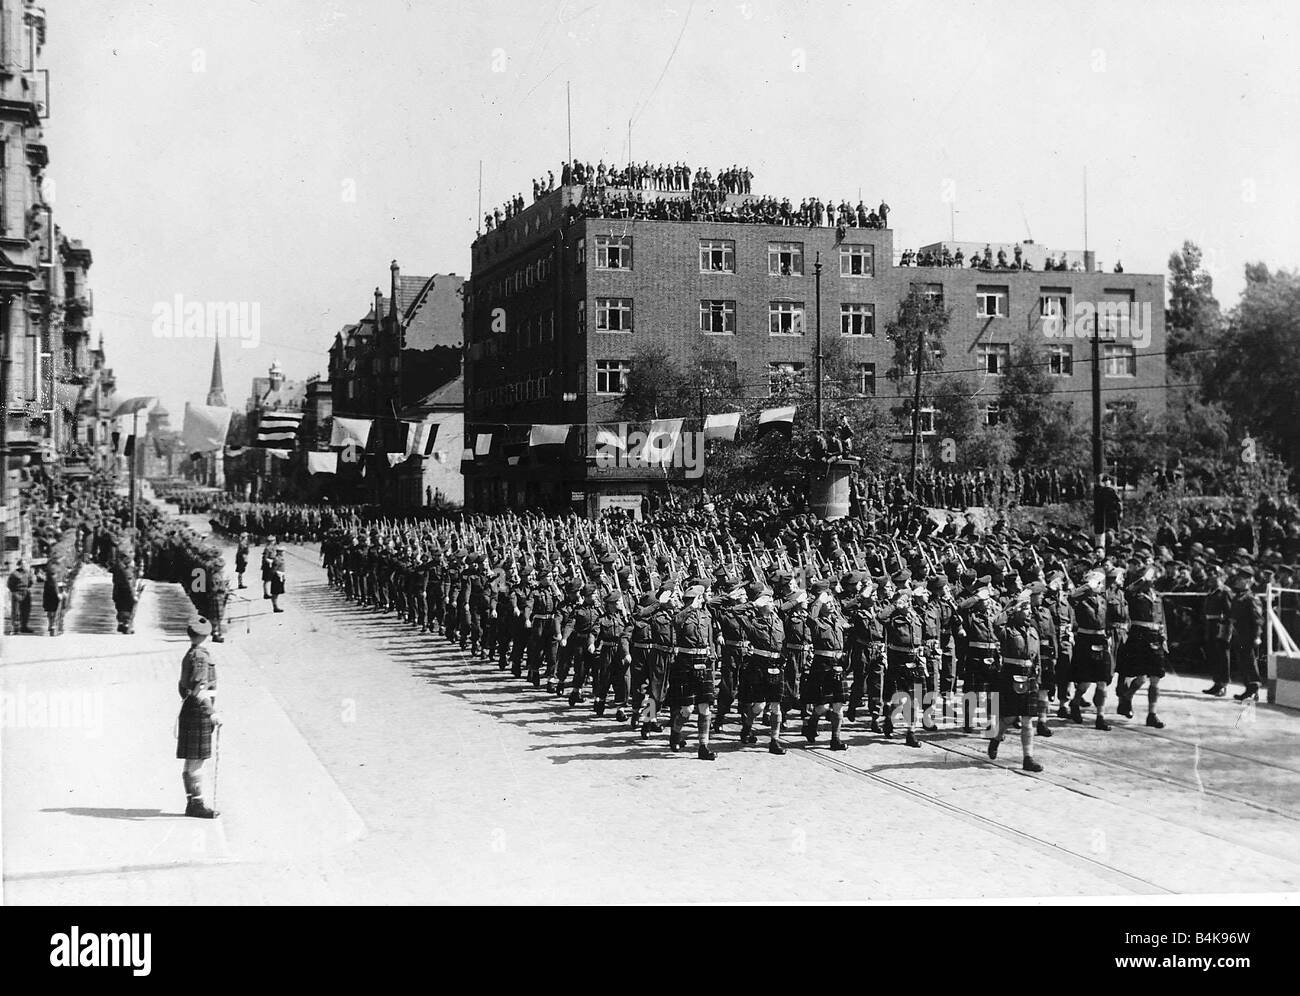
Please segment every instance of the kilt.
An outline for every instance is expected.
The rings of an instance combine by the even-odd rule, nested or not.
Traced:
[[[1121,646],[1118,653],[1117,671],[1121,678],[1130,678],[1142,676],[1153,677],[1163,677],[1165,673],[1165,654],[1159,636],[1153,632],[1149,636],[1145,630],[1134,630]]]
[[[709,658],[701,656],[677,655],[669,665],[669,681],[668,704],[672,709],[700,705],[712,705],[715,699],[714,669]]]
[[[1056,667],[1057,655],[1050,652],[1040,655],[1040,668],[1039,683],[1041,688],[1054,689],[1056,682]]]
[[[264,565],[261,569],[261,578],[263,582],[271,582],[274,578],[275,572],[273,567]]]
[[[963,681],[963,690],[967,692],[981,692],[991,690],[996,676],[993,651],[968,650],[962,659],[959,674]]]
[[[188,700],[181,708],[178,718],[178,725],[176,758],[188,760],[203,760],[211,757],[212,749],[213,724],[196,703]]]
[[[285,578],[283,574],[278,572],[272,572],[270,590],[272,595],[281,595],[285,593]]]
[[[740,669],[738,701],[744,705],[761,704],[781,701],[784,687],[784,673],[780,660],[763,658],[747,658]]]
[[[1072,653],[1070,675],[1073,682],[1077,685],[1091,683],[1108,684],[1114,675],[1114,663],[1109,648],[1108,637],[1089,634],[1079,633]]]
[[[1024,692],[1017,691],[1011,673],[1004,671],[996,677],[991,690],[997,695],[997,708],[1000,718],[1029,717],[1038,715],[1038,698],[1039,680],[1036,675],[1028,676]]]
[[[235,568],[237,573],[244,573],[247,567],[248,559],[247,554],[236,553],[235,560]]]
[[[807,697],[809,704],[818,705],[848,703],[851,693],[851,673],[845,665],[842,656],[836,659],[826,658],[814,655],[809,675]]]

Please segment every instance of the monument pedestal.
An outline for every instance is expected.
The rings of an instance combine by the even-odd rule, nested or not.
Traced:
[[[808,501],[810,510],[822,520],[831,520],[846,517],[850,512],[850,478],[853,471],[859,467],[859,460],[833,459],[820,461],[807,461],[805,465],[808,473]]]

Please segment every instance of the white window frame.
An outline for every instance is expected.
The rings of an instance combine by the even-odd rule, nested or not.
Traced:
[[[1102,342],[1100,358],[1103,376],[1108,378],[1131,379],[1137,377],[1137,351],[1135,346],[1125,343]]]
[[[700,239],[699,244],[699,267],[701,273],[722,274],[735,274],[735,245],[734,240],[724,239]],[[716,268],[712,265],[714,253],[720,254],[721,260],[721,268]]]
[[[976,290],[976,313],[979,318],[1003,318],[1009,316],[1009,293],[1007,288],[993,285],[979,285]],[[994,310],[990,313],[988,306],[991,300],[994,305]]]
[[[1048,367],[1049,375],[1057,377],[1068,377],[1073,375],[1073,344],[1053,344],[1048,347],[1049,362]]]
[[[804,302],[775,301],[769,303],[769,333],[770,337],[789,338],[803,337],[805,322],[805,307]],[[791,331],[780,331],[779,327],[785,324],[785,319],[788,315]],[[773,330],[775,325],[778,330]]]
[[[1004,343],[986,343],[979,346],[977,352],[981,374],[989,376],[1002,376],[1010,362],[1010,344]]]
[[[703,335],[734,335],[736,331],[736,301],[723,299],[701,299],[699,313],[700,330]],[[721,314],[724,328],[720,331],[713,327],[713,318]]]
[[[633,299],[622,297],[602,297],[597,299],[596,331],[601,333],[620,334],[630,334],[634,331],[633,318]],[[626,326],[623,317],[619,318],[620,325],[616,328],[610,326],[610,319],[613,314],[626,315]]]
[[[875,338],[874,304],[846,302],[841,304],[841,336],[853,338]],[[868,331],[852,331],[853,326],[862,326],[864,318]]]
[[[863,397],[875,397],[877,393],[877,379],[876,364],[872,362],[861,362],[856,364],[855,371],[857,394]],[[867,390],[869,373],[870,390]]]
[[[604,396],[620,396],[626,393],[627,387],[627,382],[631,372],[631,362],[627,360],[598,360],[596,364],[596,394]],[[611,389],[610,375],[616,376],[620,390]],[[605,381],[602,389],[602,377]]]
[[[840,246],[840,277],[855,278],[875,278],[874,255],[875,245],[855,244]],[[863,272],[852,272],[855,262],[859,265]],[[861,261],[865,260],[865,266]]]
[[[770,276],[804,276],[804,244],[800,242],[769,242],[768,247],[768,270]],[[782,271],[782,256],[789,256],[791,265],[789,274]]]
[[[632,236],[596,236],[596,270],[633,270],[633,249]],[[617,262],[611,264],[611,249]]]
[[[1000,424],[1001,418],[1000,401],[989,401],[984,407],[983,412],[983,424],[991,427]]]

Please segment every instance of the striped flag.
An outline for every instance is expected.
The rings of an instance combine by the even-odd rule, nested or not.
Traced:
[[[741,412],[709,415],[704,419],[704,438],[734,441],[737,433]]]
[[[532,447],[547,445],[559,445],[565,442],[572,427],[570,424],[535,424],[530,427],[528,445]]]
[[[771,431],[791,431],[796,410],[795,406],[761,410],[756,438],[761,439]]]
[[[303,412],[267,411],[260,413],[255,446],[265,448],[282,448],[294,445],[303,417]]]
[[[492,439],[492,433],[478,433],[476,439],[474,450],[475,456],[486,456],[490,454]]]
[[[421,423],[408,425],[406,436],[407,440],[406,453],[410,455],[416,455],[427,456],[432,454],[438,431],[438,422],[426,421]]]

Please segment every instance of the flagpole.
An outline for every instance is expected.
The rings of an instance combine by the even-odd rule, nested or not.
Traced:
[[[135,532],[137,520],[137,480],[135,446],[135,440],[138,430],[138,420],[139,408],[132,415],[133,422],[131,437],[129,441],[131,447],[129,484],[131,513],[130,523],[132,534]]]

